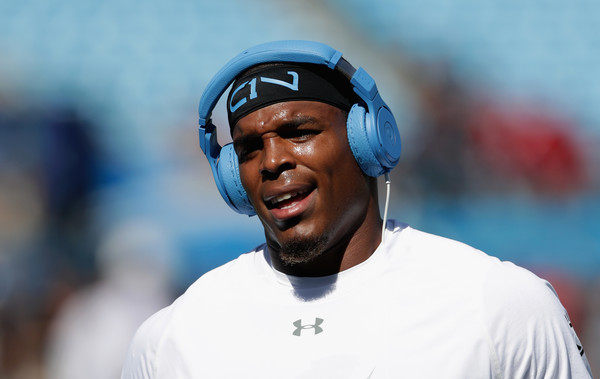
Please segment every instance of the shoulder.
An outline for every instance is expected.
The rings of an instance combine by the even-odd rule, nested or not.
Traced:
[[[500,262],[497,258],[489,255],[463,242],[421,231],[396,221],[391,221],[392,232],[389,244],[393,255],[397,255],[400,251],[403,258],[402,264],[410,264],[420,271],[445,278],[450,275],[453,282],[460,276],[469,276],[470,282],[483,280],[483,273],[489,266]]]
[[[525,330],[531,327],[539,328],[546,327],[552,327],[554,323],[568,325],[568,316],[557,295],[550,283],[542,279],[526,269],[509,262],[501,262],[491,266],[486,275],[482,290],[482,302],[486,311],[485,317],[488,325],[503,326],[510,324],[514,330],[520,329]],[[510,329],[508,329],[502,333],[510,333]]]
[[[219,305],[221,306],[229,301],[235,301],[241,294],[251,290],[251,286],[255,285],[262,269],[266,263],[264,256],[264,245],[260,245],[255,249],[241,255],[237,258],[207,272],[198,278],[195,282],[190,285],[182,295],[178,297],[172,305],[173,311],[172,317],[178,319],[184,315],[192,315],[205,314],[204,310],[208,307]]]
[[[243,286],[247,284],[247,278],[258,276],[261,268],[265,264],[264,251],[264,245],[260,245],[253,250],[243,254],[237,258],[209,271],[201,276],[187,289],[182,298],[189,297],[195,295],[208,295],[207,291],[214,293],[222,289],[232,288],[238,286]]]
[[[405,228],[412,249],[418,250],[422,253],[434,254],[439,256],[438,258],[458,259],[463,258],[469,258],[474,256],[490,258],[484,253],[469,245],[459,241],[449,238],[429,233],[415,229],[409,226]]]
[[[495,327],[510,325],[512,329],[508,329],[501,333],[510,333],[517,330],[525,331],[530,327],[552,327],[547,322],[564,324],[568,324],[568,316],[551,285],[531,272],[510,262],[499,262],[490,266],[486,273],[481,294],[481,301],[484,306],[486,323],[498,333],[501,329]]]
[[[170,305],[149,317],[138,329],[130,345],[122,373],[122,379],[146,379],[172,376],[164,373],[172,373],[178,370],[175,363],[179,358],[172,346],[174,335],[179,335],[177,329],[181,324],[187,325],[210,314],[204,311],[208,308],[213,309],[218,304],[222,302],[224,293],[231,293],[233,287],[242,287],[245,278],[252,274],[256,262],[262,255],[261,247],[260,247],[206,273],[199,278],[180,296]]]
[[[486,276],[485,287],[486,302],[490,305],[501,305],[503,308],[508,307],[515,310],[536,309],[551,307],[557,308],[559,304],[557,296],[554,290],[550,284],[530,271],[526,269],[509,262],[499,262],[490,266]]]
[[[396,222],[392,244],[395,250],[401,249],[406,257],[401,263],[411,265],[411,271],[418,272],[419,285],[424,286],[434,284],[448,293],[466,295],[467,302],[460,303],[471,310],[470,321],[474,327],[481,328],[495,361],[495,371],[502,377],[544,377],[544,373],[561,378],[590,377],[588,364],[581,345],[570,323],[568,315],[550,283],[526,269],[509,262],[503,261],[461,242],[416,230]]]
[[[122,374],[122,379],[146,379],[155,378],[158,368],[157,356],[161,347],[161,341],[165,331],[169,324],[170,315],[173,305],[159,311],[146,320],[137,330],[131,343],[124,364]]]
[[[565,378],[584,378],[591,377],[589,366],[582,345],[575,332],[568,315],[551,284],[528,270],[508,262],[499,262],[489,267],[482,291],[483,320],[490,342],[490,347],[496,354],[498,367],[505,377],[540,377],[544,375]]]

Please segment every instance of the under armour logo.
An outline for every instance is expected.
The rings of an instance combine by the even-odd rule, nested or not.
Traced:
[[[314,329],[314,333],[315,335],[320,333],[323,332],[323,328],[320,327],[324,320],[320,318],[315,318],[315,323],[313,324],[302,325],[302,323],[301,319],[297,320],[298,321],[293,322],[293,324],[296,328],[294,332],[293,331],[293,335],[297,336],[301,336],[302,330],[309,329]]]

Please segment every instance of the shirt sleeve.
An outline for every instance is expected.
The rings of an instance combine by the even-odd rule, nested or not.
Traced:
[[[121,375],[121,379],[157,379],[158,351],[160,347],[161,338],[168,314],[169,308],[165,308],[156,313],[144,322],[138,329],[130,345],[125,361]]]
[[[505,262],[493,266],[486,276],[483,288],[484,320],[495,361],[494,370],[498,378],[592,378],[591,371],[583,348],[572,326],[567,313],[551,285],[530,272],[511,263]]]

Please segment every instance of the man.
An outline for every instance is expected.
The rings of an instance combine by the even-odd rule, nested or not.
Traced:
[[[362,69],[354,70],[337,51],[318,43],[287,41],[262,45],[245,51],[224,67],[207,87],[200,104],[200,143],[210,161],[219,190],[231,207],[241,213],[257,215],[264,227],[266,243],[198,279],[179,299],[144,322],[133,341],[122,378],[509,378],[591,378],[588,362],[565,312],[550,285],[529,272],[455,241],[423,233],[395,220],[381,221],[375,178],[390,171],[399,157],[399,140],[391,112],[381,100],[372,79]],[[227,104],[233,144],[220,148],[216,143],[210,116],[216,102],[233,80]]]

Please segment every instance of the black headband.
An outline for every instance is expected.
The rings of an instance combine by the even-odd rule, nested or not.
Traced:
[[[307,64],[272,63],[253,67],[240,75],[233,84],[227,99],[227,111],[231,132],[239,120],[250,113],[266,106],[285,101],[308,100],[323,102],[347,111],[357,102],[358,98],[348,80],[340,73],[324,66]]]

